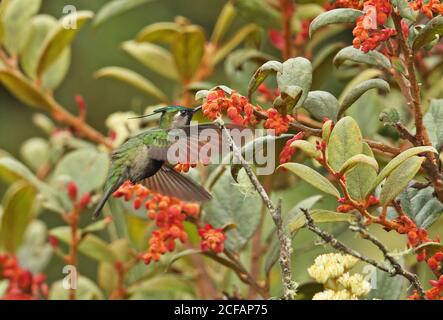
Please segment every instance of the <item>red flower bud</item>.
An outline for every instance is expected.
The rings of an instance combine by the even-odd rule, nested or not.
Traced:
[[[76,183],[71,181],[67,185],[67,189],[68,195],[70,199],[72,202],[76,202],[77,198],[78,189]]]

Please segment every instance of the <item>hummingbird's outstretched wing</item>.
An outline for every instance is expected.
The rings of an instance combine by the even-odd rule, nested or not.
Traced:
[[[178,198],[185,201],[200,202],[210,201],[212,197],[211,194],[202,187],[189,178],[183,175],[166,165],[163,165],[157,173],[141,181],[140,183],[152,191],[160,193],[164,195]]]
[[[149,157],[153,159],[165,161],[172,164],[179,163],[190,163],[203,162],[201,151],[203,147],[205,152],[208,157],[223,156],[230,152],[229,144],[223,137],[222,133],[219,127],[212,123],[192,125],[175,128],[150,136],[149,146]],[[240,134],[237,136],[242,136],[242,131],[247,128],[241,126],[227,123],[226,127],[230,130],[237,130]],[[249,138],[243,135],[244,139],[237,144],[244,145]],[[190,161],[191,158],[195,161]]]

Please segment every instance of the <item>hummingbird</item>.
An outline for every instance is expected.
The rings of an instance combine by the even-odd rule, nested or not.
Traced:
[[[191,133],[190,123],[194,114],[202,108],[200,106],[193,109],[181,106],[168,106],[157,109],[151,114],[146,116],[161,113],[159,125],[158,127],[150,129],[130,138],[113,152],[111,156],[111,166],[104,187],[104,194],[97,206],[93,214],[93,219],[97,219],[102,209],[110,195],[118,189],[127,179],[134,183],[141,183],[154,192],[158,192],[168,196],[172,196],[185,201],[191,201],[202,202],[209,201],[212,197],[210,193],[192,180],[176,171],[171,165],[167,163],[167,157],[168,149],[172,143],[169,138],[169,135],[172,130],[182,128]],[[198,129],[212,127],[212,123],[207,125],[198,125]]]

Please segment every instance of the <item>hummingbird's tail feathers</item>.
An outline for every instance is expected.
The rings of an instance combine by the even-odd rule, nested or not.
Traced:
[[[164,165],[157,173],[152,176],[145,179],[140,182],[142,184],[152,191],[160,193],[164,195],[178,198],[184,201],[195,202],[203,202],[211,200],[212,198],[211,194],[202,187],[189,178],[179,173],[169,166]]]
[[[114,184],[107,188],[103,196],[98,204],[95,209],[92,216],[92,220],[96,220],[98,218],[100,214],[102,209],[113,192],[117,190],[120,185],[124,182],[124,179],[120,178]]]

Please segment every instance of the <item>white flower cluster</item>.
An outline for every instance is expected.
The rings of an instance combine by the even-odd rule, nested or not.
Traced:
[[[354,300],[369,293],[371,289],[370,284],[364,279],[362,275],[357,273],[352,275],[349,274],[348,270],[351,269],[357,262],[359,260],[351,256],[337,253],[329,253],[317,257],[313,265],[308,268],[308,272],[316,281],[325,285],[325,290],[314,295],[313,300]]]
[[[318,256],[315,260],[314,264],[307,270],[311,277],[315,279],[318,283],[326,283],[330,279],[335,279],[351,268],[356,264],[358,260],[352,256],[335,253],[330,253]]]
[[[338,282],[345,288],[354,295],[358,297],[359,296],[363,296],[367,294],[368,294],[371,289],[370,284],[364,279],[362,275],[357,273],[352,275],[348,273],[344,273],[339,279],[338,277]]]

